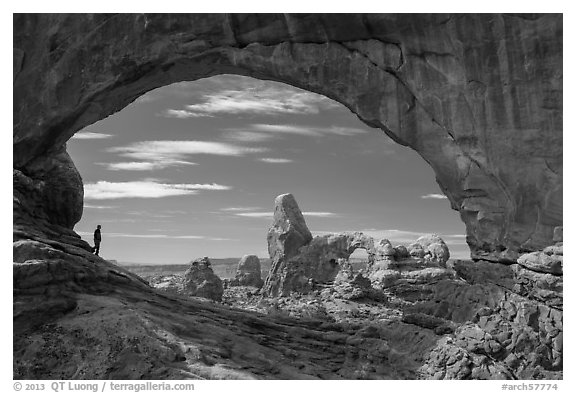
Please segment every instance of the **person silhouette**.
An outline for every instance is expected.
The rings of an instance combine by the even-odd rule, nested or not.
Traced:
[[[101,233],[100,228],[101,230],[101,225],[97,225],[97,227],[95,231],[94,232],[94,246],[93,251],[98,257],[99,253],[101,240]]]

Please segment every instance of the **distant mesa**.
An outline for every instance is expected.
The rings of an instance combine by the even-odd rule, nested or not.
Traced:
[[[201,297],[217,301],[222,301],[222,296],[224,291],[222,281],[212,270],[210,259],[207,257],[204,257],[193,260],[184,275],[183,292],[191,296]]]

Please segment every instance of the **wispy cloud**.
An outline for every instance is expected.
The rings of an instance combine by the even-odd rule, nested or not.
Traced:
[[[161,161],[157,161],[127,162],[105,163],[96,163],[99,165],[106,166],[108,170],[117,171],[123,170],[128,171],[149,171],[163,169],[170,167],[177,166],[188,166],[197,165],[196,163],[187,161],[179,160],[165,160]]]
[[[235,214],[237,216],[245,217],[258,218],[271,218],[273,217],[273,213],[271,212],[244,212]]]
[[[263,162],[270,163],[291,163],[294,161],[290,159],[278,158],[262,158],[258,160]]]
[[[86,140],[87,139],[105,139],[113,137],[114,135],[103,133],[97,133],[93,132],[81,131],[72,136],[72,139]]]
[[[88,204],[84,204],[83,208],[86,209],[110,209],[115,207],[113,206],[95,205]]]
[[[447,199],[447,196],[442,194],[433,193],[431,194],[422,195],[421,197],[423,199]]]
[[[111,170],[146,171],[162,169],[169,167],[196,165],[196,163],[185,160],[188,156],[196,155],[241,156],[268,151],[267,148],[244,147],[226,143],[203,141],[158,141],[145,141],[137,142],[124,146],[120,146],[109,148],[107,152],[118,153],[120,156],[140,161],[135,161],[111,163],[99,163]]]
[[[224,137],[228,140],[239,142],[247,142],[256,143],[268,141],[276,138],[276,136],[268,133],[257,132],[251,131],[235,131],[233,130],[228,132],[228,134]]]
[[[193,112],[186,110],[168,109],[161,113],[164,117],[173,118],[183,119],[201,117],[213,117],[213,115]]]
[[[231,114],[236,115],[241,114],[274,115],[291,114],[318,114],[321,108],[329,108],[339,105],[323,96],[285,85],[255,81],[247,84],[243,82],[244,88],[220,90],[214,93],[207,93],[203,95],[200,103],[191,104],[182,109],[169,109],[161,114],[164,116],[178,118],[203,117],[211,117],[215,115]]]
[[[127,146],[115,147],[108,149],[109,152],[114,152],[118,153],[122,156],[137,159],[156,162],[162,160],[181,160],[187,156],[203,154],[209,155],[232,156],[241,156],[254,153],[258,153],[268,150],[264,148],[243,147],[225,143],[205,141],[143,141],[133,143]]]
[[[230,190],[232,187],[216,184],[175,184],[161,183],[150,180],[146,181],[115,182],[101,181],[84,185],[85,199],[90,200],[118,199],[123,198],[159,198],[173,196],[190,195],[197,194],[199,190]]]
[[[234,214],[237,216],[255,218],[273,218],[273,212],[245,212],[241,213]],[[330,212],[303,212],[302,215],[309,217],[337,217],[338,215],[334,213]]]
[[[324,127],[300,125],[286,124],[252,124],[248,126],[240,128],[229,128],[227,138],[246,141],[261,141],[275,137],[279,137],[283,134],[288,135],[296,135],[312,137],[323,137],[332,135],[341,136],[354,136],[368,133],[365,129],[350,127],[342,127],[336,126]]]
[[[227,207],[229,208],[224,208],[220,209],[221,211],[232,212],[244,212],[257,210],[261,210],[261,208],[257,207]]]

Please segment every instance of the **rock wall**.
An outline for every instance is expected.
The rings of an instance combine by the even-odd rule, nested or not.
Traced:
[[[467,226],[467,241],[476,260],[513,261],[520,251],[533,251],[552,244],[553,228],[562,224],[562,65],[563,23],[561,14],[530,15],[356,14],[277,15],[273,14],[175,14],[98,14],[94,15],[58,14],[14,14],[14,169],[28,177],[33,185],[43,179],[34,168],[63,154],[65,142],[77,131],[121,109],[147,91],[170,83],[229,73],[279,81],[325,95],[345,105],[365,123],[384,132],[395,141],[416,150],[434,169],[438,183]],[[66,198],[75,202],[63,208],[58,187],[68,188],[68,173],[78,177],[73,167],[65,163],[51,175],[52,183],[37,214],[48,224],[71,229],[81,216],[81,191]],[[21,177],[15,178],[14,189],[20,188]],[[41,225],[30,221],[30,228]],[[22,205],[33,204],[20,199]]]

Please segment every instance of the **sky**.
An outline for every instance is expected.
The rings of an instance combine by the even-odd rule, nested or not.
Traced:
[[[183,82],[156,89],[142,96],[121,111],[80,131],[68,141],[67,148],[84,181],[84,215],[74,230],[92,245],[95,226],[102,225],[101,257],[128,263],[161,264],[186,263],[197,257],[225,258],[253,254],[268,258],[266,235],[271,224],[274,200],[278,194],[293,193],[313,235],[347,231],[362,231],[377,238],[387,238],[394,244],[409,244],[425,233],[437,233],[446,241],[453,257],[469,258],[464,225],[436,184],[434,172],[417,153],[394,142],[380,130],[368,127],[344,106],[325,97],[284,84],[233,75],[222,75],[191,82]]]

